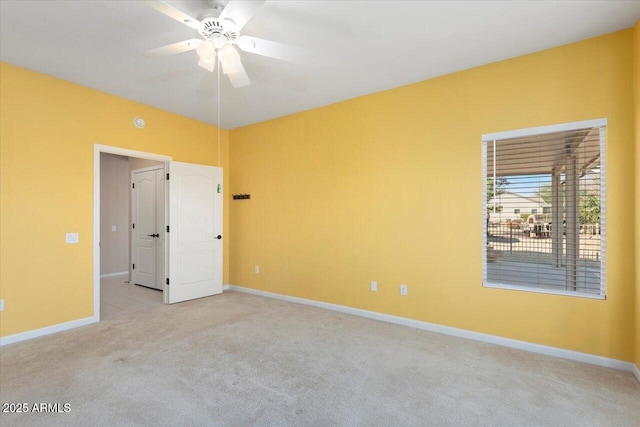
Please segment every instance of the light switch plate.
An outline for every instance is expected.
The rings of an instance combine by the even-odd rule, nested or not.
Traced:
[[[66,233],[66,243],[69,244],[78,244],[79,242],[79,234],[77,233]]]
[[[373,292],[377,292],[377,282],[375,281],[371,281],[371,291]]]
[[[3,311],[4,309],[4,300],[2,299],[0,299],[0,311]]]
[[[116,231],[116,225],[112,225],[111,227],[111,231],[114,232]]]

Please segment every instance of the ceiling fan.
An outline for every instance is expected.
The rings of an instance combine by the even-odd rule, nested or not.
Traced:
[[[196,50],[199,57],[198,65],[213,73],[216,62],[235,88],[246,86],[250,84],[249,78],[243,66],[236,46],[246,52],[292,62],[302,62],[308,52],[302,48],[267,40],[240,34],[241,30],[262,6],[266,0],[208,0],[209,8],[203,10],[194,18],[161,0],[146,0],[145,3],[150,7],[183,24],[197,30],[202,38],[195,38],[167,45],[144,52],[143,54],[149,57],[172,55],[192,50]]]

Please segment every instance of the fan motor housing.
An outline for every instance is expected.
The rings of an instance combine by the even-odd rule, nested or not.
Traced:
[[[199,32],[206,40],[216,35],[224,38],[228,41],[233,41],[237,39],[238,34],[233,27],[232,22],[221,21],[218,17],[221,11],[218,9],[207,9],[199,14],[198,18],[202,22],[203,26]]]

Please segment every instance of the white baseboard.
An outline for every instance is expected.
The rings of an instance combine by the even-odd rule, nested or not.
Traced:
[[[6,345],[39,337],[48,335],[76,328],[98,322],[97,317],[90,317],[88,318],[80,319],[63,323],[42,328],[3,337],[0,338],[0,346]]]
[[[101,273],[100,278],[104,278],[120,276],[127,275],[130,273],[127,271],[123,271],[125,272],[118,272],[114,273],[102,274]]]
[[[632,363],[600,356],[533,343],[487,334],[431,323],[401,317],[344,306],[274,293],[233,285],[229,285],[230,290],[287,301],[331,310],[372,319],[411,327],[436,333],[488,343],[566,359],[631,372],[640,380],[640,373],[637,366]]]
[[[0,346],[6,345],[56,333],[99,322],[98,316],[97,316],[71,321],[34,330],[24,332],[4,337],[0,337]],[[129,272],[121,272],[119,273],[112,273],[99,276],[102,278],[119,276],[122,275],[128,275]],[[228,291],[231,285],[223,285],[223,290]]]

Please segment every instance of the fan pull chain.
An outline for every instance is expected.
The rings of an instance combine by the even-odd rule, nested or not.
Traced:
[[[220,71],[221,63],[219,55],[216,56],[218,60],[217,75],[217,127],[218,147],[217,145],[218,151],[217,159],[218,161],[218,167],[220,167],[220,161],[221,163],[220,154],[220,130],[221,122],[220,124],[221,109],[220,105],[221,105],[220,81]]]

